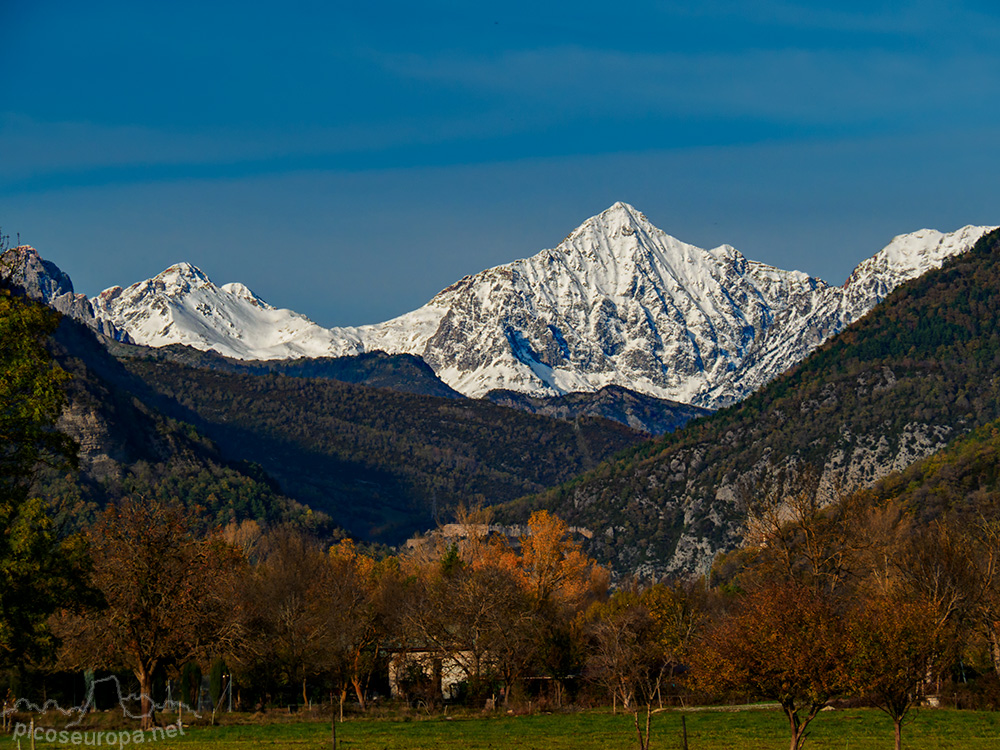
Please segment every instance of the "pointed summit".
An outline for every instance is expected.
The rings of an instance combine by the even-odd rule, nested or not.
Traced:
[[[638,232],[643,232],[647,233],[655,229],[649,222],[645,215],[629,204],[620,200],[604,211],[586,220],[580,225],[567,237],[567,241],[594,236],[602,236],[608,239],[633,236]]]
[[[648,220],[643,213],[630,204],[622,201],[618,201],[598,216],[608,219],[612,219],[627,220],[633,223],[637,224],[641,223],[648,224]]]
[[[209,277],[199,268],[187,262],[181,261],[170,266],[152,279],[151,281],[160,281],[166,283],[175,283],[190,284],[196,287],[212,283]]]
[[[610,222],[616,220],[630,220],[638,222],[648,222],[644,214],[627,202],[621,201],[617,201],[605,210],[587,220],[585,224],[589,222],[596,221]]]

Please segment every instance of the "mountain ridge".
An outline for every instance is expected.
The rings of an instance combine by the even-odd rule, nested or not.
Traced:
[[[801,359],[814,348],[866,312],[897,285],[966,250],[990,228],[968,226],[948,234],[927,230],[897,236],[883,249],[857,266],[843,286],[835,287],[799,271],[786,271],[749,259],[729,244],[706,250],[668,236],[631,205],[620,202],[576,227],[558,247],[459,279],[416,310],[380,324],[325,329],[299,313],[270,306],[241,283],[216,286],[191,264],[175,264],[158,276],[125,289],[114,287],[92,299],[95,314],[149,346],[178,342],[244,359],[349,356],[372,350],[421,356],[447,385],[468,396],[482,396],[492,390],[510,390],[537,396],[552,396],[618,385],[652,396],[714,409],[739,401]]]

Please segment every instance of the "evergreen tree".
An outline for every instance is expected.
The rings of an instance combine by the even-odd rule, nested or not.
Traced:
[[[76,446],[71,439],[54,429],[65,402],[62,388],[68,376],[53,362],[44,344],[58,323],[58,314],[0,287],[0,423],[0,665],[24,667],[26,662],[50,653],[55,643],[46,619],[59,608],[85,598],[83,545],[78,538],[59,539],[43,501],[30,495],[38,466],[74,463]]]

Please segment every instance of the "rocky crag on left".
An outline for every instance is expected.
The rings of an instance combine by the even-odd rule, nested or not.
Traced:
[[[132,342],[130,335],[108,320],[97,318],[92,304],[86,295],[75,293],[70,277],[50,261],[42,259],[36,249],[26,244],[9,249],[0,256],[0,279],[14,287],[21,289],[28,297],[36,300],[85,325],[92,330],[117,341]]]

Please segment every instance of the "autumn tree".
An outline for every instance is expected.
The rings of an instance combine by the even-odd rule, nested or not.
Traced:
[[[611,696],[615,713],[619,702],[625,710],[632,710],[635,703],[654,696],[656,691],[644,690],[649,675],[662,675],[664,658],[656,643],[655,625],[648,609],[641,604],[633,592],[618,592],[608,602],[594,605],[588,613],[587,632],[589,636],[589,653],[586,666],[589,679],[602,684]]]
[[[451,561],[447,554],[438,566],[424,566],[411,580],[406,599],[404,625],[410,641],[422,648],[433,648],[440,656],[457,664],[465,675],[471,694],[478,696],[488,692],[493,681],[499,682],[506,703],[515,682],[522,676],[536,653],[540,621],[533,601],[525,590],[520,576],[509,564],[481,561],[474,564],[461,560]]]
[[[365,688],[369,677],[376,666],[382,645],[392,630],[396,621],[394,610],[401,595],[402,582],[397,559],[389,558],[378,561],[360,552],[352,541],[344,540],[329,549],[327,563],[330,567],[329,603],[336,667],[341,677],[340,704],[343,716],[343,704],[350,685],[363,711],[366,707]]]
[[[333,593],[336,583],[329,560],[318,542],[295,530],[282,528],[271,532],[261,542],[260,560],[242,584],[244,646],[232,658],[248,676],[255,675],[266,684],[281,683],[298,686],[303,703],[308,703],[308,683],[310,678],[332,672],[337,665],[337,613]]]
[[[894,570],[898,585],[912,592],[932,607],[938,628],[950,623],[966,620],[973,614],[983,595],[985,581],[979,576],[973,548],[968,539],[955,525],[943,517],[914,532],[906,539],[894,561]]]
[[[520,538],[521,550],[518,563],[528,591],[540,609],[551,604],[580,610],[606,590],[608,581],[606,572],[583,553],[579,544],[572,540],[568,526],[564,521],[544,510],[533,512],[527,524],[528,532]]]
[[[92,583],[102,594],[107,607],[78,615],[66,612],[55,622],[64,641],[61,657],[64,667],[73,669],[130,668],[140,684],[142,729],[150,728],[154,722],[153,679],[159,670],[226,649],[237,635],[237,622],[231,594],[240,560],[226,543],[215,537],[199,538],[194,531],[195,520],[178,506],[137,498],[129,498],[108,507],[88,534],[93,564]]]
[[[854,563],[867,541],[858,531],[866,518],[864,501],[859,495],[845,495],[833,490],[832,497],[826,497],[820,488],[820,475],[813,467],[777,466],[767,465],[752,474],[739,485],[738,493],[747,516],[744,578],[770,580],[780,577],[810,588],[818,593],[838,595],[851,583]]]
[[[779,702],[788,722],[791,750],[798,750],[804,742],[808,725],[829,701],[845,692],[848,687],[844,672],[849,654],[843,619],[828,598],[803,585],[792,582],[777,582],[741,596],[734,610],[711,627],[692,660],[698,682],[703,688],[712,691],[744,691]]]
[[[981,592],[976,611],[975,619],[984,636],[990,652],[994,673],[1000,678],[1000,502],[994,497],[990,501],[982,504],[981,509],[971,524],[972,528],[969,535],[973,553],[973,558]]]
[[[472,694],[479,695],[498,682],[505,702],[509,701],[512,691],[529,669],[543,670],[557,679],[565,677],[570,627],[575,615],[604,594],[608,585],[608,573],[584,555],[563,521],[545,511],[534,512],[518,545],[512,545],[505,536],[491,532],[488,510],[459,511],[458,536],[423,545],[403,559],[404,571],[410,579],[403,608],[405,634],[410,642],[431,650],[461,666]]]
[[[849,627],[852,649],[846,672],[852,692],[864,696],[876,707],[888,715],[893,721],[896,750],[902,748],[902,726],[911,708],[921,698],[921,688],[941,657],[946,636],[945,624],[938,619],[936,608],[922,600],[900,595],[873,595],[859,605],[851,618]]]
[[[664,682],[670,678],[680,663],[687,660],[695,636],[704,621],[704,605],[694,586],[681,583],[668,584],[661,583],[641,588],[635,585],[617,590],[608,601],[593,604],[584,618],[590,642],[586,668],[589,677],[605,686],[612,697],[614,712],[620,699],[623,708],[632,712],[640,748],[649,748],[653,701],[662,703],[661,691]],[[645,708],[644,731],[640,722],[639,711]]]

